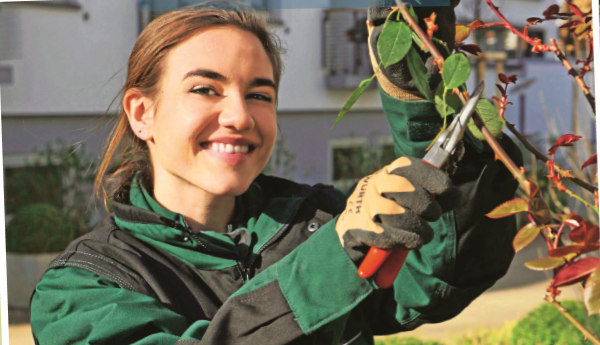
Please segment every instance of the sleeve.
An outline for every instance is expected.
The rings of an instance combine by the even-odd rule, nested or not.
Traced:
[[[252,279],[226,301],[211,321],[203,320],[192,322],[173,312],[156,300],[145,295],[123,289],[111,281],[77,268],[62,268],[48,271],[36,288],[31,307],[31,323],[33,332],[40,344],[135,344],[286,344],[302,340],[304,336],[317,334],[320,340],[329,339],[333,345],[340,337],[347,317],[374,289],[371,283],[357,276],[356,267],[340,245],[332,221],[322,226],[318,232],[288,255]]]
[[[515,217],[492,219],[484,216],[498,205],[513,198],[518,186],[510,173],[501,162],[494,160],[495,154],[487,144],[479,141],[469,134],[465,139],[466,152],[451,180],[462,192],[463,202],[453,211],[445,213],[438,221],[431,223],[435,233],[434,240],[418,251],[411,252],[398,276],[393,289],[377,290],[360,305],[376,334],[389,334],[411,330],[425,323],[437,323],[453,318],[506,273],[514,256],[512,241],[517,231]],[[384,110],[391,126],[397,156],[423,157],[427,146],[441,128],[441,119],[433,104],[426,101],[407,102],[395,99],[381,92]],[[520,166],[522,162],[521,152],[508,136],[503,135],[499,142],[511,158]]]

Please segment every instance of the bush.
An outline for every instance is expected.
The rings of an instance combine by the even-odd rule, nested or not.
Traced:
[[[75,225],[66,214],[56,207],[50,204],[37,203],[29,205],[22,208],[16,213],[6,229],[6,233],[7,251],[21,253],[42,253],[63,251],[74,238],[77,230]]]
[[[413,337],[409,338],[397,338],[392,337],[384,339],[375,341],[375,345],[445,345],[436,341],[426,340],[422,340]]]
[[[548,304],[544,304],[530,313],[521,320],[518,323],[513,330],[512,339],[512,345],[526,345],[530,344],[541,345],[553,345],[557,344],[572,345],[592,344],[588,341],[584,341],[583,335],[562,315],[553,307]],[[583,303],[575,301],[566,301],[561,303],[570,313],[593,333],[597,334],[600,329],[600,317],[595,315],[588,317],[586,309]]]

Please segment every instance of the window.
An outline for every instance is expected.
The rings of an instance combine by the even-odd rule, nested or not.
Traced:
[[[381,137],[377,145],[371,145],[366,137],[351,137],[349,138],[332,139],[330,142],[329,159],[330,182],[337,188],[344,190],[349,188],[360,179],[378,170],[382,167],[392,162],[395,158],[394,148],[391,137]]]
[[[366,9],[329,9],[324,11],[323,30],[323,61],[326,77],[326,85],[331,88],[354,88],[359,85],[360,81],[372,75],[373,71],[370,61],[368,43],[368,33],[366,24],[367,13]]]
[[[531,53],[531,46],[521,39],[515,34],[503,28],[498,28],[492,27],[482,32],[479,36],[479,45],[484,52],[505,52],[507,55],[508,62],[518,63],[518,60],[525,58],[543,58],[543,54]],[[538,38],[544,41],[544,32],[530,29],[529,32],[529,36],[533,38]],[[524,30],[521,28],[516,28],[520,31]]]

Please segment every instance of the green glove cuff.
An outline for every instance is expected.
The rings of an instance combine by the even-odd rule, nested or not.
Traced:
[[[392,97],[387,94],[379,87],[383,108],[391,128],[395,148],[395,152],[397,157],[407,156],[421,158],[426,154],[425,150],[439,132],[443,124],[443,120],[437,111],[435,105],[427,101],[403,101]],[[477,139],[467,130],[465,133],[465,141],[473,147],[480,153],[483,149],[483,143]],[[447,124],[451,123],[449,118]]]

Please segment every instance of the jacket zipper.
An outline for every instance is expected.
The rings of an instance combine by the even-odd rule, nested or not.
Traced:
[[[251,262],[244,269],[247,279],[250,280],[251,278],[249,273],[252,269],[254,264],[261,253],[263,252],[270,246],[281,238],[285,233],[289,227],[292,221],[296,216],[305,199],[296,207],[296,208],[290,217],[284,225],[277,232],[274,236],[270,239],[259,249]]]
[[[198,242],[201,246],[203,248],[207,251],[212,252],[210,251],[214,251],[206,245],[199,237],[195,235],[185,220],[184,218],[183,220],[183,224],[178,221],[174,221],[170,220],[171,221],[174,228],[176,228],[181,229],[181,230],[186,232]],[[183,227],[183,229],[180,228]]]

